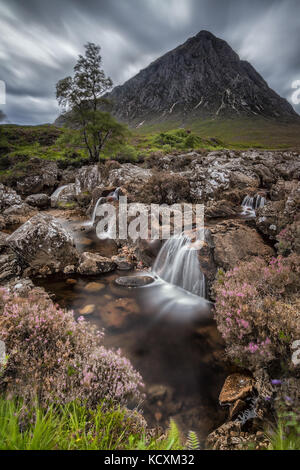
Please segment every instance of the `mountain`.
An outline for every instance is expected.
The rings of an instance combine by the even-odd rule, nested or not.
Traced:
[[[189,39],[183,44],[159,58],[121,86],[117,86],[106,96],[112,101],[112,112],[115,117],[135,127],[161,122],[174,121],[183,124],[197,119],[254,117],[273,118],[279,121],[298,121],[299,117],[290,104],[271,89],[250,63],[241,59],[225,41],[218,38],[208,31],[202,31],[195,36]]]

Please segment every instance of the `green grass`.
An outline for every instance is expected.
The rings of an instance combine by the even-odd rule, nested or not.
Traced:
[[[118,148],[107,148],[102,155],[102,159],[115,159],[122,163],[127,162],[143,162],[151,153],[158,152],[165,154],[176,151],[185,152],[192,150],[220,150],[226,148],[239,150],[251,148],[264,149],[300,149],[300,124],[294,123],[280,123],[274,120],[258,118],[243,118],[239,119],[196,119],[185,122],[183,130],[181,123],[174,120],[155,124],[132,130],[125,145]],[[59,129],[52,125],[36,126],[26,126],[4,125],[0,127],[0,181],[9,184],[13,180],[20,179],[28,174],[28,162],[31,157],[36,157],[43,160],[56,161],[59,167],[63,169],[69,166],[78,167],[88,163],[88,155],[77,130]]]
[[[189,130],[206,140],[213,138],[221,140],[226,148],[239,149],[254,148],[271,149],[300,148],[300,123],[287,123],[279,122],[275,120],[259,118],[236,118],[234,119],[199,119],[187,120],[184,124],[184,128]],[[177,121],[169,121],[141,127],[133,132],[141,138],[153,136],[156,132],[167,132],[173,129],[182,127],[182,122]]]
[[[267,435],[270,440],[270,445],[269,450],[300,450],[300,423],[299,419],[294,412],[287,412],[282,414],[279,418],[276,426],[267,433]]]
[[[183,449],[179,430],[174,421],[171,421],[169,429],[165,436],[154,438],[147,437],[146,431],[141,425],[137,426],[137,418],[124,409],[119,408],[107,410],[100,404],[96,410],[91,410],[75,402],[62,406],[51,404],[46,410],[36,405],[27,405],[21,400],[0,397],[0,450],[130,450],[139,450],[143,449],[160,450]]]

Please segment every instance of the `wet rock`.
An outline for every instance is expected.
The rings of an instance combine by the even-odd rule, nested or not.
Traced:
[[[261,185],[265,187],[269,187],[267,186],[274,182],[275,177],[274,176],[274,172],[269,168],[263,164],[257,164],[259,165],[254,165],[253,170],[261,180]]]
[[[54,208],[61,208],[61,209],[70,207],[71,204],[76,205],[76,201],[77,191],[75,183],[71,183],[67,185],[66,184],[63,188],[62,186],[61,189],[58,193],[54,192],[51,197],[51,207]],[[59,190],[59,188],[56,189]]]
[[[137,287],[141,287],[150,284],[154,282],[154,278],[150,276],[142,275],[144,276],[131,276],[121,277],[116,279],[116,284],[123,287],[133,287],[133,288]]]
[[[232,419],[238,416],[241,411],[245,410],[246,406],[247,408],[247,403],[244,401],[240,399],[237,400],[237,401],[233,403],[234,404],[230,407],[229,418]]]
[[[6,287],[12,292],[16,293],[18,296],[23,297],[27,297],[28,294],[34,289],[34,285],[30,278],[21,278],[21,279],[17,277],[17,278],[10,280],[7,284],[6,282]]]
[[[35,194],[28,196],[25,200],[25,202],[31,206],[36,207],[39,209],[45,209],[49,207],[50,207],[51,200],[49,196],[46,194]]]
[[[84,288],[84,290],[88,292],[95,293],[100,291],[104,289],[105,287],[106,286],[102,283],[96,282],[89,282]]]
[[[22,273],[22,269],[21,262],[19,258],[15,252],[9,247],[7,240],[7,235],[0,232],[0,283],[6,282],[10,279],[15,278]]]
[[[46,272],[56,272],[63,271],[64,267],[72,263],[77,264],[78,256],[73,239],[69,232],[65,229],[59,221],[50,215],[42,214],[38,214],[30,219],[12,234],[8,238],[8,243],[15,253],[17,253],[24,263],[28,265],[32,271],[37,273]]]
[[[28,162],[27,169],[27,176],[23,179],[17,182],[17,191],[22,195],[27,196],[33,194],[44,193],[51,194],[54,188],[57,184],[58,176],[58,168],[55,162],[46,161],[38,158],[33,158]]]
[[[129,271],[129,270],[133,269],[134,265],[132,265],[134,264],[124,257],[118,256],[113,256],[112,259],[116,265],[116,268],[121,271]]]
[[[135,248],[134,253],[137,260],[141,262],[145,266],[149,266],[147,267],[151,267],[162,246],[162,240],[156,239],[157,240],[152,240],[138,239],[135,244]]]
[[[213,202],[206,206],[205,211],[205,217],[208,218],[220,218],[235,217],[239,214],[240,210],[240,208],[233,203],[229,201],[225,200],[223,200],[219,201]]]
[[[274,250],[269,245],[265,244],[261,236],[256,231],[256,230],[238,222],[226,221],[221,224],[216,225],[211,229],[214,246],[214,260],[216,265],[227,270],[236,266],[239,261],[246,261],[256,256],[267,257],[274,255]]]
[[[241,428],[241,424],[236,421],[231,421],[224,424],[214,431],[207,436],[206,445],[206,449],[217,450],[249,450],[249,446],[253,446],[254,444],[256,450],[260,450],[267,449],[270,441],[266,438],[262,439],[261,433],[257,435],[257,432],[244,432]]]
[[[217,267],[213,255],[215,246],[212,237],[211,231],[207,229],[205,231],[205,239],[204,243],[202,247],[198,252],[198,257],[202,272],[205,276],[206,280],[208,283],[208,287],[210,287],[214,280],[217,271]]]
[[[95,310],[96,306],[93,304],[89,304],[91,305],[87,305],[78,311],[82,315],[88,315],[92,314]]]
[[[231,403],[243,398],[247,397],[253,390],[254,382],[253,378],[244,374],[236,373],[237,374],[232,374],[226,378],[226,379],[220,394],[219,399],[220,404]]]
[[[17,226],[25,223],[25,222],[36,214],[37,214],[37,209],[34,208],[25,203],[21,203],[21,204],[8,207],[3,213],[3,215],[5,222],[6,227]]]
[[[76,273],[77,269],[75,265],[67,265],[63,270],[64,274],[72,274]]]
[[[66,280],[66,284],[73,285],[77,284],[77,280],[75,279],[70,278]]]
[[[95,253],[85,252],[81,254],[79,263],[78,272],[84,275],[92,275],[110,272],[116,269],[116,264],[110,259],[97,254]]]
[[[152,176],[152,171],[148,169],[144,169],[136,165],[129,163],[125,163],[120,168],[112,169],[109,174],[108,179],[108,185],[115,187],[125,186],[130,183],[144,185],[147,180]]]
[[[106,304],[105,309],[101,309],[101,318],[104,322],[106,327],[112,327],[119,328],[124,326],[129,316],[138,314],[139,310],[138,306],[134,299],[128,298],[119,298]]]
[[[82,192],[81,192],[75,195],[76,202],[78,203],[80,207],[88,207],[92,199],[92,195],[90,192],[86,191]]]
[[[4,229],[6,227],[6,223],[5,219],[1,214],[0,217],[0,231]]]
[[[97,165],[87,165],[89,166],[84,166],[79,169],[76,175],[75,182],[76,190],[78,194],[81,192],[87,192],[92,193],[95,187],[100,185],[102,179],[99,166]]]
[[[300,211],[300,183],[294,180],[292,181],[280,181],[272,186],[270,193],[272,200],[267,202],[265,206],[257,211],[256,226],[259,231],[273,240],[274,240],[279,233],[288,225],[293,223]]]
[[[21,198],[14,190],[8,187],[7,187],[0,183],[0,211],[1,213],[6,209],[12,206],[19,205],[23,202]]]

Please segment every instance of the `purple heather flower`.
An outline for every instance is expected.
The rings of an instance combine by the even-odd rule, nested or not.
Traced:
[[[282,383],[282,381],[278,379],[274,379],[271,381],[272,385],[281,385]]]

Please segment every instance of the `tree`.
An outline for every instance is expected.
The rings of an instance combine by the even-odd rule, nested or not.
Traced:
[[[69,76],[59,81],[56,86],[56,97],[60,106],[64,107],[66,122],[74,127],[79,128],[82,133],[84,143],[89,153],[90,158],[92,162],[97,162],[103,149],[109,143],[113,146],[121,144],[124,140],[126,133],[126,127],[122,124],[118,123],[109,113],[99,110],[100,105],[107,102],[102,96],[113,86],[112,79],[106,77],[102,67],[102,58],[100,54],[100,46],[93,43],[89,43],[85,45],[85,56],[79,55],[79,58],[74,68],[74,77]]]

